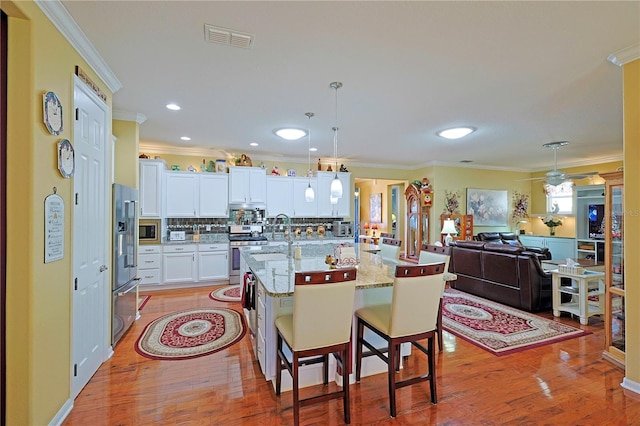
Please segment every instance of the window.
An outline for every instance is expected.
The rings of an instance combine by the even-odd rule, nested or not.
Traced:
[[[544,184],[544,190],[547,197],[547,212],[562,214],[573,214],[573,181],[567,181],[557,185],[552,185]]]

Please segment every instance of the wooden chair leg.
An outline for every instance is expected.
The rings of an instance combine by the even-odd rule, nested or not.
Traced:
[[[389,390],[390,412],[390,416],[394,418],[396,417],[396,391],[395,374],[397,359],[396,361],[397,356],[396,345],[391,338],[388,342],[389,343],[388,360],[388,386]]]
[[[431,396],[431,400],[433,404],[437,404],[436,373],[435,359],[434,348],[434,340],[433,336],[428,338],[428,343],[427,341],[428,349],[427,347],[428,355],[428,371],[429,377]]]
[[[443,299],[441,298],[440,300],[437,317],[437,335],[439,351],[443,351],[443,342],[442,331],[443,333],[442,324],[442,309]]]
[[[276,332],[277,336],[277,344],[276,349],[277,353],[276,360],[276,395],[281,395],[281,381],[282,361],[280,357],[280,353],[282,350],[282,338],[280,334]]]
[[[356,352],[356,381],[359,382],[361,377],[362,350],[362,343],[364,331],[364,325],[358,317],[357,324],[357,329]]]
[[[298,356],[294,351],[293,358],[292,374],[293,382],[293,387],[292,391],[293,395],[294,426],[298,426],[299,424],[300,411],[299,388],[299,379],[298,375],[299,369],[299,361]]]
[[[343,385],[343,399],[344,419],[346,424],[350,424],[350,404],[349,381],[349,368],[344,362],[349,359],[349,353],[350,341],[345,346],[341,358],[341,365]]]

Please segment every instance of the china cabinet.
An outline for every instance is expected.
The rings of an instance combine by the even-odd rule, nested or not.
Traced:
[[[453,238],[453,240],[473,240],[473,215],[467,214],[441,214],[440,219],[441,225],[440,229],[442,229],[444,224],[444,219],[453,219],[455,227],[457,231],[457,235],[451,235]],[[446,234],[441,234],[441,243],[445,245],[445,240]]]
[[[625,296],[624,273],[624,196],[623,171],[599,174],[605,181],[605,235],[605,349],[603,353],[603,357],[621,367],[625,368]]]
[[[430,200],[425,200],[422,189],[413,183],[405,191],[405,197],[407,205],[407,232],[405,242],[406,258],[418,260],[420,254],[420,250],[423,245],[428,244],[429,238],[429,226]]]

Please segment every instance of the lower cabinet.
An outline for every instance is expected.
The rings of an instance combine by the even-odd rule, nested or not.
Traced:
[[[162,283],[162,276],[161,272],[162,268],[162,246],[158,245],[141,245],[138,249],[138,277],[139,275],[141,285],[158,285]]]
[[[169,245],[163,247],[163,283],[174,283],[193,282],[197,280],[196,255],[196,244],[182,244],[180,245]]]
[[[229,244],[200,244],[198,248],[198,281],[204,281],[227,280],[229,277]]]

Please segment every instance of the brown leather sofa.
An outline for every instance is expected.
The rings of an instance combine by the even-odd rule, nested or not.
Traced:
[[[524,246],[520,241],[517,234],[512,232],[484,232],[477,234],[476,239],[479,241],[501,244],[506,244],[523,247],[527,250],[538,254],[541,260],[552,260],[552,254],[547,247],[536,247]]]
[[[542,269],[538,255],[522,247],[505,244],[496,244],[479,241],[467,241],[459,240],[452,243],[451,249],[450,272],[457,274],[457,280],[450,283],[453,288],[526,311],[535,312],[551,309],[552,294],[551,289],[551,274]]]

